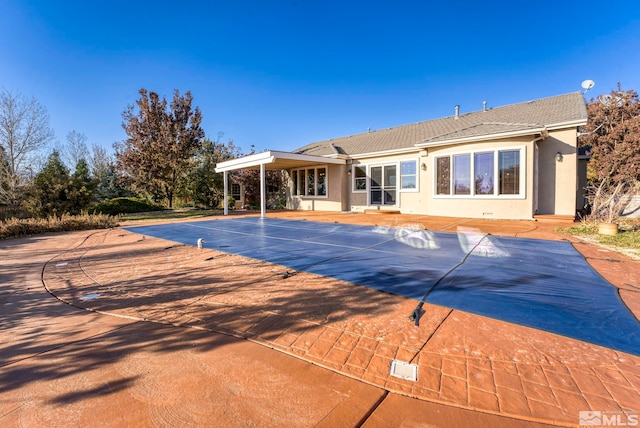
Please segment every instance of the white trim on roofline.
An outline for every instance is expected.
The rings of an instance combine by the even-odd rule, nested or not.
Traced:
[[[514,131],[492,134],[488,134],[465,137],[447,140],[442,140],[431,142],[424,142],[416,143],[415,146],[421,148],[436,147],[448,145],[452,145],[464,143],[484,141],[488,141],[513,137],[517,137],[535,134],[539,134],[548,130],[545,126],[541,128],[531,128],[523,130]]]
[[[323,155],[322,158],[337,159],[345,159],[345,160],[350,158],[348,155],[344,154],[331,154],[329,155]]]
[[[343,159],[334,159],[321,156],[315,156],[299,154],[288,152],[274,151],[270,150],[264,152],[246,156],[218,163],[214,169],[217,173],[268,164],[280,160],[284,160],[333,164],[344,164],[347,162]]]
[[[586,118],[584,119],[576,120],[554,124],[548,125],[546,127],[547,130],[554,130],[572,127],[576,127],[585,125],[587,124],[587,120]]]
[[[417,147],[409,147],[411,148],[397,149],[389,150],[357,154],[351,155],[351,159],[361,159],[374,157],[378,157],[387,155],[406,154],[406,153],[419,152],[420,149]]]
[[[421,148],[434,147],[472,142],[487,141],[512,137],[516,137],[542,133],[554,130],[576,127],[584,125],[588,122],[585,119],[557,123],[538,128],[530,128],[522,130],[499,133],[464,137],[447,140],[441,140],[430,142],[424,141],[416,144],[415,146]]]

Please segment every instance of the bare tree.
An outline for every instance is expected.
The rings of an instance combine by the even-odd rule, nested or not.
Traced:
[[[46,108],[34,98],[28,99],[18,93],[13,93],[3,89],[0,93],[0,158],[0,204],[16,207],[19,203],[23,187],[35,172],[30,170],[34,158],[52,139],[54,134],[49,125],[49,116]]]
[[[583,133],[579,141],[591,156],[588,166],[588,175],[587,198],[591,205],[591,219],[613,223],[622,213],[634,194],[638,191],[640,180],[640,99],[636,90],[623,90],[618,83],[618,88],[610,93],[591,100],[587,107],[588,111],[588,122],[583,128]]]
[[[89,152],[87,144],[87,137],[82,133],[77,132],[74,130],[67,134],[66,139],[66,144],[61,152],[62,158],[66,165],[71,170],[73,170],[81,159],[83,159],[88,162],[89,160]]]

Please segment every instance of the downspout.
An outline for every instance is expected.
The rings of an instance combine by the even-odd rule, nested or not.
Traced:
[[[343,191],[345,196],[344,200],[344,204],[342,208],[343,211],[350,212],[351,210],[351,195],[352,189],[353,175],[355,172],[353,167],[354,167],[352,159],[348,159],[346,162],[346,166],[344,170],[346,178],[345,183],[343,187]]]
[[[534,138],[531,142],[534,146],[534,174],[533,205],[533,216],[537,213],[538,209],[539,187],[539,142],[544,140],[550,135],[546,129],[543,129],[538,137]]]

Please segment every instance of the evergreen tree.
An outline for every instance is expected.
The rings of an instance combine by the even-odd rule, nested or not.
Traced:
[[[187,172],[183,177],[180,184],[180,195],[191,200],[197,205],[201,205],[209,207],[218,207],[224,198],[223,174],[215,172],[215,167],[217,163],[231,159],[239,156],[239,152],[231,139],[226,144],[220,143],[221,133],[216,141],[205,139],[193,158]]]
[[[105,148],[97,145],[93,145],[91,159],[91,174],[96,182],[96,187],[94,197],[97,202],[119,197],[125,197],[133,195],[127,188],[123,186],[117,173],[115,161],[112,156],[108,154]]]
[[[59,216],[68,211],[70,206],[68,198],[68,190],[70,178],[69,172],[62,162],[58,151],[53,151],[49,157],[44,167],[34,178],[30,186],[27,199],[25,201],[25,206],[32,215],[39,217],[45,217],[51,215]]]
[[[68,187],[66,191],[68,203],[68,213],[73,214],[78,214],[83,210],[87,208],[93,200],[97,182],[90,174],[88,165],[84,158],[80,158],[77,163],[75,170],[68,183]]]

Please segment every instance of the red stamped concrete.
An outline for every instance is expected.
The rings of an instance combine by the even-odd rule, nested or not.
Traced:
[[[407,321],[417,302],[304,272],[283,279],[284,267],[209,250],[204,250],[116,230],[86,232],[0,243],[0,255],[13,254],[18,267],[7,276],[7,283],[15,283],[14,311],[3,305],[3,337],[1,379],[9,382],[0,405],[0,420],[20,424],[33,420],[36,405],[44,406],[54,419],[65,416],[65,406],[90,421],[90,413],[107,416],[106,401],[112,400],[122,422],[146,425],[362,426],[534,426],[539,423],[576,427],[580,410],[640,411],[640,358],[576,340],[427,303],[419,328]],[[640,262],[557,233],[554,224],[523,221],[507,222],[397,215],[282,213],[276,215],[289,218],[398,226],[419,224],[431,230],[455,231],[459,225],[491,234],[549,239],[570,239],[603,276],[620,289],[623,300],[639,316]],[[393,359],[418,364],[417,382],[389,376]],[[35,276],[42,267],[42,282]],[[20,275],[31,275],[23,284]],[[44,294],[43,283],[53,296]],[[3,267],[13,265],[1,258]]]

